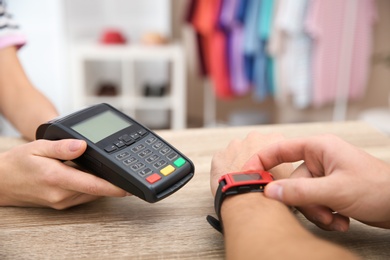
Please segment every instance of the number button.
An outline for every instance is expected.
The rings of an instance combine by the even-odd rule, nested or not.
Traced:
[[[141,156],[139,157],[143,158],[153,152],[151,151],[153,150],[147,149],[138,154],[138,156]]]
[[[163,146],[164,145],[163,142],[159,141],[152,146],[155,150],[157,150]]]
[[[149,137],[148,140],[147,138],[145,142],[149,145],[153,143],[157,140],[157,137],[151,136],[153,137]]]
[[[170,160],[176,159],[175,158],[179,155],[177,153],[173,152],[171,153],[166,157]]]
[[[131,168],[133,171],[137,171],[143,168],[144,166],[145,168],[145,164],[140,162],[137,163],[131,166]]]
[[[158,155],[155,154],[146,159],[146,161],[147,163],[151,163],[155,161],[160,158]]]
[[[135,153],[139,152],[145,148],[145,145],[144,144],[140,144],[136,146],[131,149],[134,153]]]
[[[145,168],[145,169],[139,172],[139,175],[143,177],[153,172],[152,171],[150,168]]]
[[[116,158],[119,160],[121,160],[128,157],[129,155],[130,157],[130,153],[126,151],[121,153],[117,155],[116,154]]]
[[[166,146],[159,151],[162,155],[164,155],[171,151],[172,150],[168,147]]]
[[[139,161],[138,160],[136,157],[130,157],[130,158],[123,161],[123,163],[127,166],[132,164]]]
[[[157,162],[152,165],[157,169],[160,168],[165,165],[167,164],[165,160],[161,160]]]

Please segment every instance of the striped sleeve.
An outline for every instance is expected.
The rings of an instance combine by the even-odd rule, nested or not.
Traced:
[[[21,32],[19,27],[17,23],[12,19],[12,15],[7,12],[6,7],[4,1],[0,0],[0,49],[11,46],[16,46],[19,48],[23,46],[26,42],[26,38],[24,34]]]

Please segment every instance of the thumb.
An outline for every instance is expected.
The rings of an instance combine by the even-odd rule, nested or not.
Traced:
[[[85,141],[76,139],[65,139],[56,141],[42,140],[38,140],[34,142],[36,147],[35,152],[36,155],[39,156],[57,159],[64,160],[71,160],[76,158],[80,156],[86,151],[87,145]]]
[[[328,185],[328,181],[326,177],[320,178],[305,178],[285,179],[272,182],[267,185],[264,192],[265,196],[282,202],[288,205],[295,206],[302,206],[314,204],[319,205],[329,206],[328,204],[333,201],[332,195],[335,191],[330,190],[331,185]]]

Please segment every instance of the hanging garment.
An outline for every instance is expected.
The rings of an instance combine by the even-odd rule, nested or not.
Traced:
[[[351,63],[353,66],[350,76],[350,88],[349,95],[350,99],[354,100],[362,98],[365,94],[370,73],[371,63],[371,58],[373,50],[373,41],[374,27],[375,23],[378,19],[378,12],[375,0],[364,0],[358,7],[356,15],[357,19],[355,28],[354,49],[354,54]]]
[[[224,31],[218,25],[218,18],[221,10],[222,0],[198,0],[195,4],[191,22],[196,31],[201,35],[201,46],[206,70],[213,84],[216,96],[223,99],[232,97],[233,96],[231,88],[227,53],[228,43],[227,37]]]
[[[292,1],[286,0],[279,0],[277,11],[275,15],[274,32],[270,45],[270,51],[277,61],[280,72],[277,76],[279,85],[279,91],[278,96],[285,100],[288,95],[292,95],[292,100],[294,105],[299,108],[307,108],[311,103],[312,96],[311,92],[312,88],[311,55],[311,40],[305,31],[305,20],[307,12],[307,8],[308,0],[296,0]],[[286,93],[279,93],[282,91]]]
[[[275,88],[274,97],[275,101],[281,104],[285,104],[288,99],[289,92],[287,88],[287,84],[288,80],[286,79],[285,70],[282,63],[282,55],[284,55],[285,49],[286,39],[287,37],[285,31],[280,28],[279,24],[279,20],[283,17],[282,0],[275,0],[274,7],[274,17],[272,22],[271,33],[267,46],[267,51],[273,58],[274,65],[273,76],[274,84]]]
[[[273,95],[274,91],[273,70],[273,59],[269,54],[267,50],[268,41],[269,41],[271,33],[273,17],[274,13],[274,0],[260,0],[260,9],[259,14],[257,20],[257,34],[260,42],[259,49],[256,54],[255,62],[254,89],[254,96],[257,101],[262,101],[269,96]]]
[[[197,72],[203,77],[207,77],[208,74],[203,45],[202,38],[201,34],[194,30],[193,31],[193,35],[185,33],[185,37],[184,35],[185,40],[190,37],[195,39],[194,40],[194,51],[197,54],[195,60],[198,70]],[[185,20],[186,24],[188,24],[192,25],[192,21],[197,7],[197,0],[190,0],[187,7],[187,11],[185,15]],[[187,35],[191,35],[188,38]]]
[[[197,0],[191,0],[189,3],[187,13],[185,17],[186,22],[192,25],[194,29],[196,37],[196,42],[198,57],[199,65],[199,69],[201,76],[205,77],[209,76],[209,69],[207,57],[208,57],[207,52],[207,38],[203,36],[206,35],[213,29],[211,28],[207,28],[207,23],[205,24],[199,23],[203,20],[199,16],[203,9],[207,9],[206,3],[201,3]]]
[[[346,0],[342,1],[336,0],[329,0],[325,1],[317,0],[310,0],[308,15],[306,23],[307,30],[313,39],[313,102],[315,106],[320,106],[334,101],[338,96],[343,94],[344,87],[350,99],[354,99],[361,98],[364,94],[370,67],[370,57],[372,49],[372,36],[373,24],[377,18],[376,11],[375,0]]]
[[[239,0],[236,9],[235,15],[235,19],[241,23],[244,23],[245,21],[245,17],[247,12],[248,6],[250,0]]]
[[[272,20],[273,8],[273,1],[267,0],[249,0],[245,16],[244,29],[244,65],[245,71],[248,81],[254,85],[254,91],[253,96],[256,101],[262,101],[272,93],[273,86],[272,62],[266,49],[267,43],[269,39]]]
[[[244,42],[243,49],[244,61],[244,65],[245,73],[247,78],[250,83],[254,83],[254,72],[255,60],[257,52],[262,48],[260,40],[258,36],[257,29],[257,23],[260,11],[261,6],[261,2],[258,0],[249,0],[248,4],[244,18]]]
[[[242,54],[243,42],[243,26],[241,22],[236,19],[236,15],[237,9],[240,3],[240,0],[224,0],[223,3],[219,19],[219,23],[221,27],[225,32],[227,36],[228,40],[228,50],[227,54],[231,79],[230,80],[233,94],[238,96],[246,94],[250,91],[250,86],[245,76],[244,69],[244,59]]]

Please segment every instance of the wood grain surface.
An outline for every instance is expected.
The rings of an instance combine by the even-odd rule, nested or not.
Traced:
[[[169,197],[154,204],[149,204],[135,197],[117,198],[103,198],[97,201],[62,211],[42,208],[24,208],[4,207],[0,208],[0,259],[224,259],[223,237],[211,228],[205,219],[207,214],[214,214],[212,197],[209,187],[209,172],[212,155],[219,149],[224,148],[233,138],[244,138],[249,132],[254,130],[264,133],[279,132],[289,138],[294,137],[328,133],[336,134],[347,141],[390,163],[390,139],[362,122],[344,122],[342,123],[322,123],[241,127],[206,129],[191,129],[180,131],[159,131],[158,134],[184,153],[194,162],[196,168],[194,178],[183,188]],[[358,253],[365,259],[388,259],[390,255],[390,231],[369,227],[352,220],[350,231],[346,233],[324,232],[297,214],[302,224],[317,235],[342,245]],[[22,143],[20,139],[0,136],[0,151],[2,152]]]

